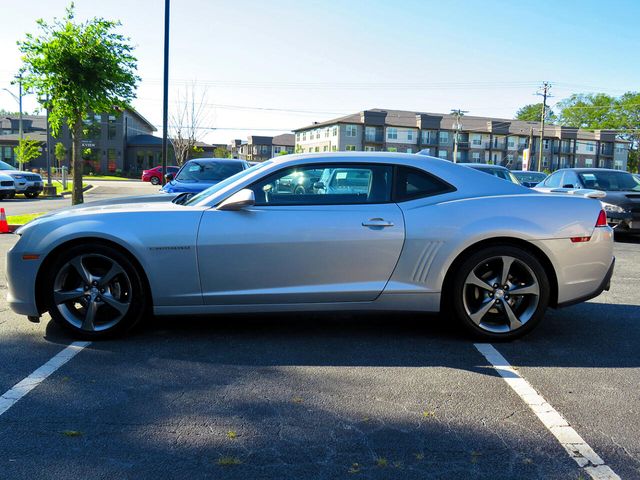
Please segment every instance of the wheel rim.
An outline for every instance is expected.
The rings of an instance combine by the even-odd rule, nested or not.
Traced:
[[[155,185],[159,184],[159,179],[155,178],[157,177],[153,177],[151,178],[151,182],[154,186]]]
[[[132,291],[130,279],[121,265],[112,259],[103,255],[95,254],[85,254],[74,257],[61,268],[55,277],[53,289],[53,298],[56,307],[65,320],[75,327],[88,332],[97,331],[103,331],[112,328],[122,320],[129,310],[132,298]]]
[[[531,268],[519,259],[509,256],[499,256],[487,259],[476,265],[471,271],[464,282],[463,293],[463,302],[466,312],[471,320],[481,329],[494,333],[506,333],[519,329],[531,319],[538,307],[540,294],[539,280]]]

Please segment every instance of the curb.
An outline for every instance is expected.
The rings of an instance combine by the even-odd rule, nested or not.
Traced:
[[[61,194],[56,197],[63,197],[68,196],[72,194],[72,192],[70,189],[69,191],[65,191],[60,193]],[[95,188],[93,185],[89,184],[87,186],[83,187],[82,191],[85,192],[93,188]]]

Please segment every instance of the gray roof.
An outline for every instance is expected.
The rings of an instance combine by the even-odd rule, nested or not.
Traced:
[[[287,133],[279,135],[272,137],[272,144],[279,146],[286,146],[295,147],[295,135],[291,133]]]
[[[23,136],[32,140],[38,141],[45,144],[47,140],[46,131],[33,131],[31,132],[25,132]],[[16,133],[17,134],[0,135],[0,143],[6,144],[9,143],[18,145],[19,140],[20,136]]]
[[[455,117],[451,114],[421,112],[374,108],[365,111],[352,114],[322,122],[317,122],[293,131],[298,132],[333,125],[337,123],[363,124],[363,114],[367,112],[375,112],[386,113],[385,125],[395,127],[418,128],[418,118],[422,116],[431,120],[434,124],[439,126],[426,128],[437,128],[445,130],[454,130]],[[507,134],[516,135],[529,135],[531,131],[535,137],[540,135],[539,122],[490,117],[483,117],[464,115],[461,120],[463,132],[492,133],[503,135]],[[546,137],[554,137],[573,138],[577,136],[581,139],[605,140],[612,141],[616,132],[612,130],[602,130],[590,131],[552,124],[546,124],[544,132]]]

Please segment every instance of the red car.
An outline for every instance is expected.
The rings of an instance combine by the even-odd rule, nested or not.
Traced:
[[[162,166],[158,166],[152,169],[142,171],[142,181],[146,182],[150,182],[154,185],[159,185],[161,182],[163,174]],[[174,166],[167,166],[167,173],[176,174],[180,167]]]

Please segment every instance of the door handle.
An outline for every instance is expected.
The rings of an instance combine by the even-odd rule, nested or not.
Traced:
[[[366,221],[362,222],[362,226],[367,227],[390,227],[394,226],[394,222],[387,221],[381,218],[373,218]]]

